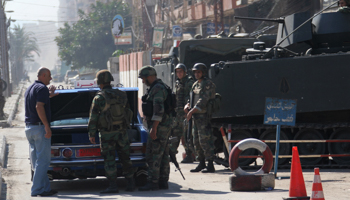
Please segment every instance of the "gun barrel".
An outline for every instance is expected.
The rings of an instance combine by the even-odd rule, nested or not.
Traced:
[[[251,20],[266,21],[281,23],[284,23],[284,18],[280,18],[270,19],[266,18],[262,18],[246,17],[236,16],[233,18],[238,19],[244,19]]]

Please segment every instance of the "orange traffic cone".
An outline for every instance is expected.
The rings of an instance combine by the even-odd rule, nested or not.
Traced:
[[[310,199],[310,197],[307,197],[307,195],[301,166],[298,150],[296,146],[295,145],[292,149],[292,154],[291,173],[290,183],[289,196],[291,198],[284,198],[285,200],[294,199],[302,199],[302,200],[306,199]]]
[[[323,191],[321,180],[319,172],[319,168],[314,168],[315,175],[314,176],[314,180],[312,188],[312,193],[311,200],[325,200],[324,196]]]

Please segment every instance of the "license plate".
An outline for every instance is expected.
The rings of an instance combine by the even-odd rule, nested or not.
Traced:
[[[86,157],[101,156],[101,152],[100,148],[88,148],[84,149],[80,149],[76,150],[76,157]]]

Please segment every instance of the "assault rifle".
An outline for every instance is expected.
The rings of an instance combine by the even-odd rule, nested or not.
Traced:
[[[178,163],[174,152],[172,152],[169,148],[169,154],[171,162],[173,162],[175,166],[182,176],[185,181],[185,178],[180,168]],[[175,142],[174,140],[178,140],[178,138],[176,137],[170,137],[169,140],[170,143]]]
[[[192,142],[191,137],[192,139],[192,116],[191,118],[187,123],[187,119],[184,120],[185,127],[186,126],[188,126],[187,133],[185,134],[186,136],[186,138],[185,138],[187,142],[186,143],[188,149],[192,149],[191,146],[192,144],[193,146]],[[190,110],[194,107],[194,96],[193,92],[194,91],[190,92],[190,107],[189,111]]]

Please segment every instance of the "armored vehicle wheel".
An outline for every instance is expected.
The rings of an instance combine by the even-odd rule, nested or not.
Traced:
[[[350,143],[346,142],[337,143],[339,142],[335,143],[328,143],[328,147],[330,154],[350,154]],[[330,139],[343,140],[349,140],[350,138],[350,129],[348,128],[341,128],[339,129],[338,129],[331,134]],[[337,164],[342,165],[342,164],[346,165],[350,164],[350,157],[333,157],[333,159]]]
[[[264,131],[259,138],[261,140],[276,140],[276,129],[271,129]],[[280,143],[279,150],[279,155],[291,155],[291,144],[289,143]],[[273,155],[275,155],[276,147],[276,143],[266,143],[269,147],[272,152]],[[280,140],[289,140],[289,138],[285,132],[284,131],[280,131]],[[278,164],[281,165],[285,163],[290,159],[288,158],[279,158],[278,160]]]
[[[249,138],[253,138],[252,134],[248,131],[244,130],[234,130],[236,131],[232,131],[231,138],[231,140],[241,140]],[[247,166],[254,162],[257,159],[255,158],[240,158],[238,162],[239,164],[239,166]],[[258,155],[258,153],[256,149],[250,148],[248,149],[243,151],[240,155],[243,156],[254,155]],[[238,143],[232,143],[232,147],[233,146]]]
[[[295,143],[295,145],[293,145],[298,147],[299,155],[317,155],[324,154],[326,149],[325,143],[317,143],[311,142],[309,143]],[[324,140],[324,138],[322,134],[318,131],[314,129],[304,129],[302,130],[301,130],[295,135],[294,140]],[[322,160],[322,157],[312,157],[308,158],[300,158],[300,161],[302,165],[314,165],[318,163]]]

